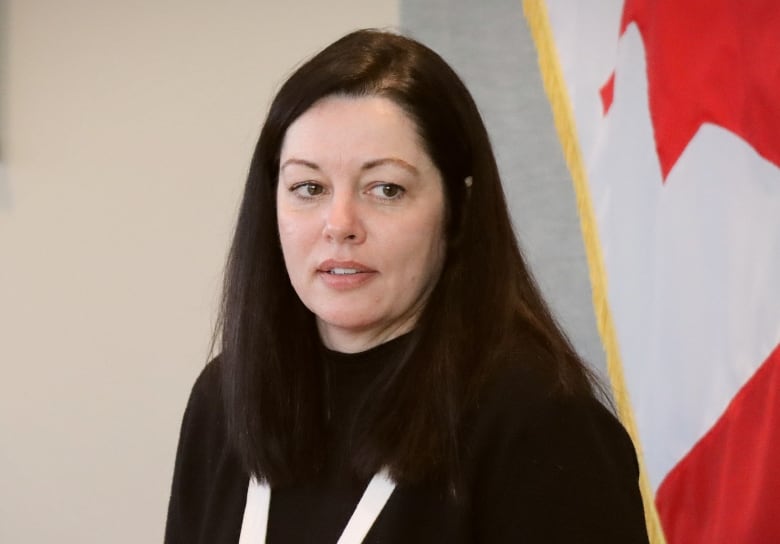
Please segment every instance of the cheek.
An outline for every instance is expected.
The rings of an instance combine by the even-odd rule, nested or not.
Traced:
[[[410,243],[406,245],[406,252],[411,266],[407,269],[411,279],[426,286],[436,282],[440,274],[446,250],[446,244],[444,240],[443,225],[435,220],[420,223],[408,233]],[[428,235],[420,237],[421,231]]]
[[[434,240],[432,240],[429,249],[427,264],[427,272],[428,278],[427,283],[431,284],[435,284],[441,273],[446,254],[446,244],[443,237],[439,236]]]
[[[277,210],[277,222],[280,238],[296,239],[301,240],[314,240],[322,231],[322,219],[319,214],[310,210],[292,210],[280,206]]]
[[[283,248],[287,244],[289,240],[294,239],[295,235],[295,224],[291,221],[282,216],[280,216],[278,220],[278,228],[280,240],[282,244]]]
[[[284,259],[290,276],[294,276],[294,274],[300,264],[301,258],[306,252],[305,245],[305,241],[302,235],[301,226],[295,221],[290,218],[280,214],[278,221],[279,238]]]
[[[442,211],[430,226],[432,234],[429,239],[428,258],[428,272],[431,277],[430,281],[434,283],[437,281],[445,260],[447,250],[446,231],[444,214]]]

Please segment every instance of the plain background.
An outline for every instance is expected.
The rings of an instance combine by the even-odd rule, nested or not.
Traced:
[[[251,152],[273,92],[298,63],[341,35],[359,27],[398,27],[436,48],[460,73],[474,93],[493,139],[518,233],[545,293],[580,351],[599,369],[604,362],[593,321],[588,281],[571,185],[563,165],[519,0],[347,0],[319,1],[231,0],[219,3],[205,0],[0,0],[0,373],[0,543],[132,543],[161,541],[179,426],[189,389],[206,361],[224,260]]]

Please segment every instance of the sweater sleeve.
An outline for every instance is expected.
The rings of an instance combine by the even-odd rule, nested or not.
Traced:
[[[486,543],[523,542],[565,543],[644,543],[648,541],[638,481],[638,466],[632,442],[616,418],[595,399],[558,398],[539,401],[520,418],[511,410],[512,402],[505,403],[492,422],[491,438],[482,455],[474,505],[477,541]]]

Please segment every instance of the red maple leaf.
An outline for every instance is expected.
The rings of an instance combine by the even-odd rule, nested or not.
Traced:
[[[662,175],[665,179],[683,151],[703,123],[712,123],[732,132],[747,142],[764,158],[780,167],[780,0],[625,0],[621,22],[620,37],[632,21],[637,25],[645,45],[650,113]],[[600,90],[605,115],[611,106],[614,87],[614,72]]]

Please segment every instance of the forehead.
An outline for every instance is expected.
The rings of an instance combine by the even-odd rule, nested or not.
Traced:
[[[342,161],[351,159],[368,160],[391,156],[412,162],[429,162],[415,123],[403,109],[390,99],[378,96],[363,96],[357,97],[337,95],[321,99],[294,121],[286,131],[280,154],[282,162],[292,157],[319,162],[336,158]]]

